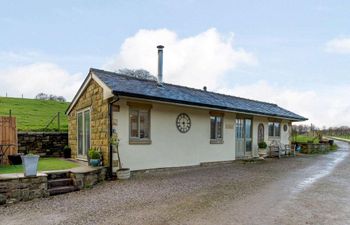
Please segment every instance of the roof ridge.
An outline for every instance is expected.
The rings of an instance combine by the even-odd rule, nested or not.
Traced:
[[[113,75],[123,76],[124,77],[133,79],[143,81],[149,81],[155,83],[157,83],[157,81],[148,79],[143,79],[138,77],[134,77],[129,75],[115,72],[103,70],[102,69],[90,68],[90,71],[94,72],[92,71],[94,71],[106,73]]]
[[[267,104],[274,106],[278,106],[277,104],[263,101],[255,100],[247,98],[220,93],[211,91],[205,91],[201,89],[175,84],[163,82],[162,84],[178,87],[185,88],[198,91],[205,93],[210,93],[223,96],[236,98],[249,101],[260,103]],[[113,75],[123,76],[124,77],[142,81],[146,81],[154,83],[158,83],[157,81],[139,78],[137,77],[133,77],[128,75],[115,72],[109,71],[104,70],[95,68],[90,68],[90,71],[95,71],[107,73]]]

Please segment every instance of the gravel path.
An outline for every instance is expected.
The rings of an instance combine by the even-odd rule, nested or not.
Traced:
[[[270,159],[255,163],[245,163],[237,161],[232,164],[154,172],[135,175],[131,180],[106,182],[88,190],[15,204],[7,207],[0,207],[0,224],[8,225],[15,224],[37,225],[44,224],[155,224],[163,225],[172,224],[184,225],[205,224],[350,224],[350,163],[349,145],[341,142],[336,142],[342,147],[337,152],[326,155],[303,156],[294,158]]]

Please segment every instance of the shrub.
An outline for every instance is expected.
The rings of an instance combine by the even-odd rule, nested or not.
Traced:
[[[90,159],[100,159],[101,157],[101,153],[95,148],[91,148],[88,153]]]
[[[267,147],[267,143],[263,141],[263,142],[258,143],[258,147],[261,149],[266,149]]]

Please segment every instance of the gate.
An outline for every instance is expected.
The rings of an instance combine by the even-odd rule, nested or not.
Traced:
[[[0,163],[4,164],[8,164],[8,155],[17,154],[18,151],[17,146],[17,134],[16,123],[16,119],[17,118],[9,116],[11,117],[0,116]]]

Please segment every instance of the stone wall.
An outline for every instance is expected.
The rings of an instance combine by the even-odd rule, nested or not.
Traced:
[[[26,177],[22,174],[0,174],[0,205],[10,204],[15,203],[22,201],[27,201],[36,198],[41,198],[49,196],[48,187],[48,175],[45,173],[38,173],[36,177]],[[103,182],[106,178],[106,168],[104,167],[95,168],[85,167],[77,167],[79,168],[74,168],[68,171],[70,176],[73,180],[73,183],[78,190],[86,188],[90,188],[99,182]]]
[[[321,153],[325,153],[331,150],[331,145],[328,143],[322,143],[316,144],[312,143],[308,143],[306,144],[301,144],[302,149],[301,152],[307,154]]]
[[[32,152],[33,154],[46,155],[49,151],[49,150],[53,151],[56,150],[63,150],[63,149],[67,144],[68,146],[68,133],[60,132],[18,132],[18,152],[21,153],[25,153]]]
[[[0,178],[0,205],[7,204],[15,203],[21,201],[27,201],[36,198],[46,197],[49,195],[47,189],[47,174],[39,174],[35,177],[25,177],[22,175],[17,175],[9,174],[8,176],[2,175]]]
[[[99,167],[101,168],[87,169],[72,169],[71,176],[73,180],[74,185],[79,189],[89,188],[100,182],[104,181],[106,178],[106,168],[104,167]]]
[[[108,154],[109,140],[108,136],[109,132],[109,124],[108,105],[108,101],[103,99],[103,89],[95,80],[91,80],[77,102],[73,107],[71,111],[68,116],[68,125],[69,129],[68,131],[69,145],[72,150],[72,157],[77,159],[77,111],[90,107],[91,135],[91,147],[100,148],[103,155],[103,164],[108,166]]]

